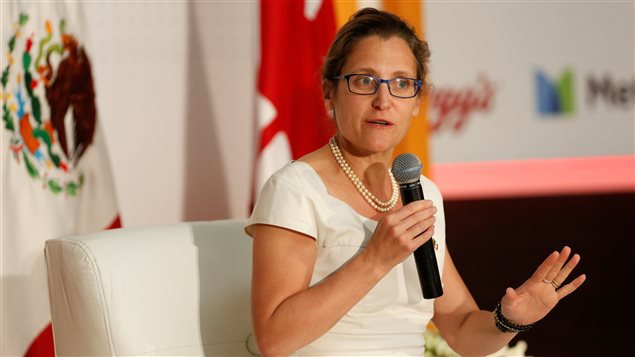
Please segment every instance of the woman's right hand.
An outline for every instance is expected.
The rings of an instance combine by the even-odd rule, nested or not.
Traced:
[[[379,222],[363,254],[366,260],[386,272],[407,258],[411,253],[430,239],[433,235],[437,209],[430,200],[419,200],[410,203],[384,216]]]

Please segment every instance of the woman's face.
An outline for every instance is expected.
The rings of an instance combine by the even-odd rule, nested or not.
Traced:
[[[331,90],[325,97],[326,107],[334,111],[338,133],[344,140],[345,145],[352,145],[348,150],[357,150],[361,155],[391,150],[395,146],[404,138],[410,125],[412,117],[418,114],[420,101],[418,96],[413,98],[398,98],[391,95],[386,84],[382,83],[375,94],[367,95],[361,95],[350,93],[348,89],[346,80],[342,79],[336,83],[336,90]],[[384,79],[391,79],[398,76],[416,78],[416,60],[405,40],[399,37],[384,39],[378,36],[370,36],[363,39],[354,46],[343,67],[340,75],[355,74],[369,74]]]

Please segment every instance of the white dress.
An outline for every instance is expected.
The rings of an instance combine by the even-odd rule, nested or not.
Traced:
[[[320,177],[309,164],[298,161],[292,161],[270,177],[264,186],[245,228],[247,234],[253,237],[253,224],[266,224],[282,227],[302,233],[314,238],[317,249],[317,255],[310,286],[318,283],[364,249],[377,225],[377,221],[362,216],[342,201],[330,195]],[[313,342],[297,351],[294,355],[385,355],[423,355],[425,342],[423,334],[433,315],[433,300],[423,299],[414,260],[412,256],[396,266],[328,332]],[[425,198],[432,200],[438,209],[434,240],[439,244],[436,256],[440,273],[443,267],[445,251],[445,224],[441,194],[434,183],[422,175],[421,180]]]

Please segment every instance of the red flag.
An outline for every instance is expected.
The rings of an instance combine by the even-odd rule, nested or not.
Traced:
[[[90,57],[80,37],[83,32],[78,26],[82,21],[79,3],[51,3],[2,2],[2,120],[0,149],[2,174],[1,277],[2,281],[0,355],[54,356],[47,283],[43,250],[46,239],[120,227],[113,182],[96,104]]]
[[[322,98],[320,72],[323,61],[336,30],[335,17],[331,1],[261,1],[261,61],[258,79],[258,124],[259,138],[255,189],[257,193],[268,177],[291,159],[296,159],[326,144],[333,133],[333,127],[326,114]]]

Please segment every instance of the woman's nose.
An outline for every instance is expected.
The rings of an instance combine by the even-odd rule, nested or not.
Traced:
[[[379,110],[385,110],[390,106],[391,95],[388,87],[388,83],[380,83],[380,84],[374,96],[373,103],[373,107]]]

